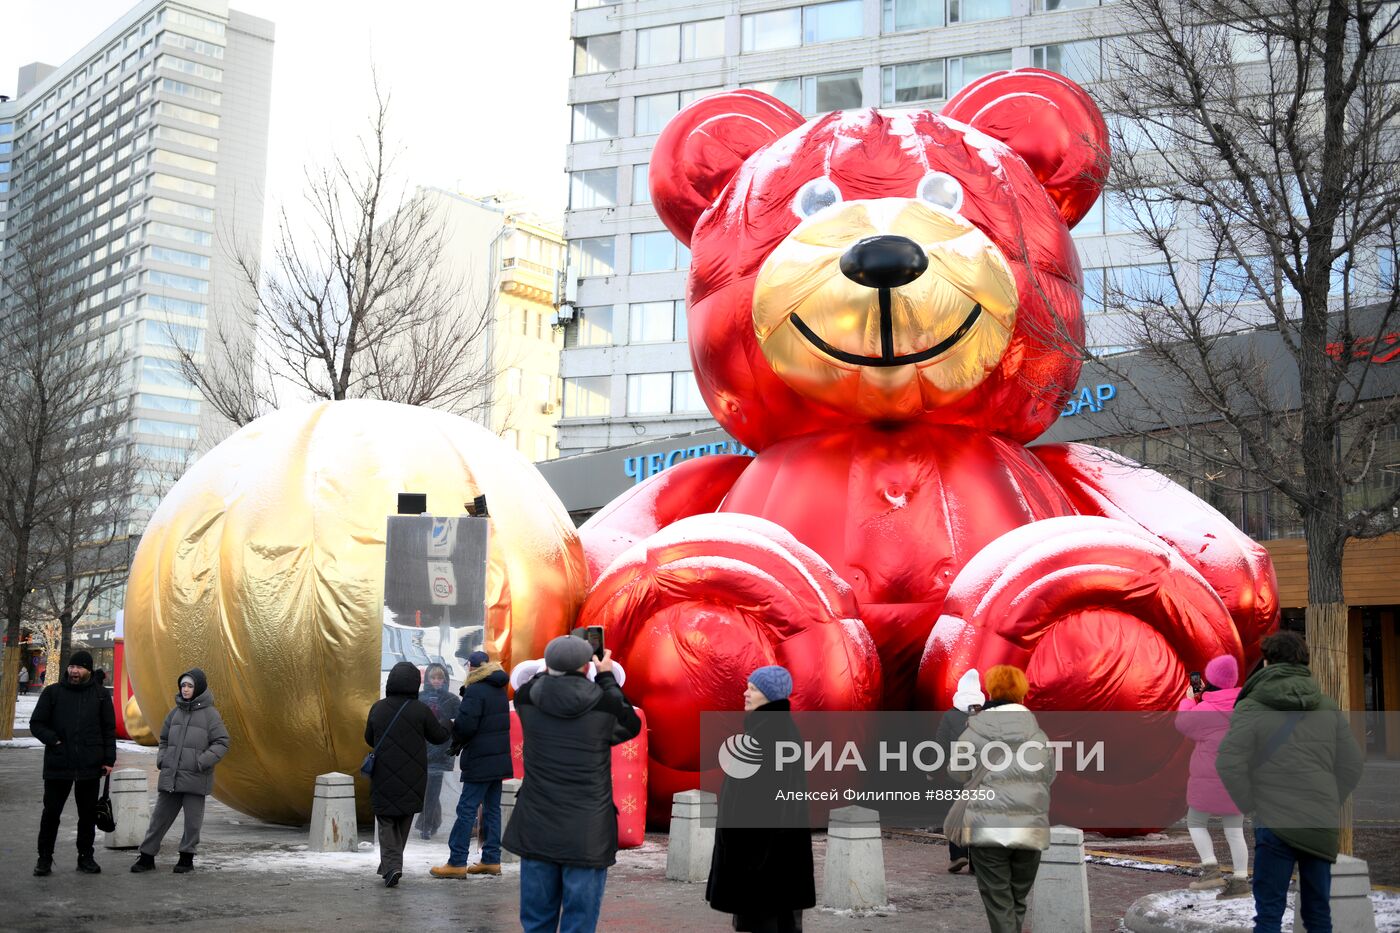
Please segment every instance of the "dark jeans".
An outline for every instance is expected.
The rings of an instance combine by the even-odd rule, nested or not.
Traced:
[[[450,854],[448,864],[456,866],[467,865],[469,858],[472,830],[478,806],[482,807],[482,821],[485,837],[481,847],[481,863],[486,864],[500,864],[500,844],[502,829],[501,799],[502,780],[488,782],[463,782],[455,819],[449,837]]]
[[[961,858],[969,858],[969,850],[965,847],[949,842],[948,844],[950,864],[955,861]]]
[[[988,920],[991,933],[1021,933],[1027,906],[1027,896],[1035,881],[1041,854],[1040,850],[1014,849],[997,846],[972,846],[969,853]]]
[[[520,918],[524,933],[583,933],[592,933],[596,928],[601,909],[607,874],[607,868],[594,869],[569,866],[526,858],[521,858],[521,895]]]
[[[1279,933],[1286,904],[1290,880],[1296,862],[1299,877],[1300,913],[1309,933],[1332,933],[1330,909],[1330,890],[1331,862],[1296,851],[1268,828],[1255,827],[1255,857],[1253,890],[1256,908],[1254,933]]]
[[[75,781],[59,779],[43,781],[45,786],[38,844],[38,855],[52,857],[62,812],[71,790],[77,806],[78,815],[77,848],[79,855],[92,855],[94,850],[95,830],[95,814],[101,778],[93,778]]]
[[[441,826],[442,820],[441,791],[444,780],[445,772],[429,769],[424,802],[424,807],[417,821],[417,830],[430,836],[435,834]]]

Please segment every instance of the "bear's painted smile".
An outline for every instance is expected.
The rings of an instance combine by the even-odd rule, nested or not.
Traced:
[[[881,314],[881,341],[882,353],[879,357],[854,354],[834,347],[821,338],[796,313],[791,316],[792,325],[810,342],[820,350],[833,358],[855,365],[885,367],[915,364],[937,357],[953,347],[970,331],[982,312],[982,305],[976,302],[962,324],[947,337],[926,349],[914,353],[895,355],[892,325],[890,290],[882,287],[879,291]]]

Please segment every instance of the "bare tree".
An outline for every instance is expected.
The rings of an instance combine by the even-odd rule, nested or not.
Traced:
[[[0,582],[7,646],[0,685],[0,738],[11,737],[20,653],[17,649],[22,623],[38,613],[31,598],[36,590],[60,582],[68,564],[76,573],[91,575],[89,557],[101,548],[96,538],[81,540],[64,532],[70,523],[90,534],[91,520],[99,516],[117,518],[130,499],[105,478],[128,474],[118,463],[124,451],[116,444],[125,407],[123,393],[124,355],[106,352],[81,309],[82,277],[61,269],[62,254],[55,239],[31,228],[13,238],[0,266],[0,395],[0,434],[7,442],[0,446],[0,552],[5,572]]]
[[[488,344],[493,309],[490,289],[477,290],[450,271],[445,234],[429,203],[392,189],[392,156],[388,134],[389,99],[376,87],[376,108],[356,160],[333,159],[329,166],[307,172],[304,197],[312,218],[308,232],[295,225],[285,208],[281,211],[271,269],[264,269],[260,257],[234,246],[234,261],[252,301],[231,325],[212,328],[206,353],[187,346],[180,350],[185,375],[221,415],[239,426],[277,407],[279,385],[307,399],[376,398],[468,414],[487,405],[495,373]]]

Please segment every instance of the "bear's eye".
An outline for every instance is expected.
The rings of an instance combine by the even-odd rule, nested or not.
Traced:
[[[955,212],[963,203],[963,190],[958,181],[948,174],[940,172],[931,172],[922,179],[917,190],[917,198],[936,206]]]
[[[799,218],[805,219],[825,208],[842,201],[841,193],[834,183],[828,178],[824,176],[809,181],[800,188],[794,198],[792,209]]]

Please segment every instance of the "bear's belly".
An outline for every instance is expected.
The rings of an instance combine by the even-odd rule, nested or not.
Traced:
[[[863,426],[843,431],[792,438],[764,450],[740,476],[720,510],[757,515],[781,525],[822,556],[856,593],[863,618],[879,649],[885,673],[887,707],[904,707],[927,636],[938,617],[949,586],[969,559],[993,539],[1030,521],[1076,513],[1057,483],[1022,445],[969,428],[921,425]]]

